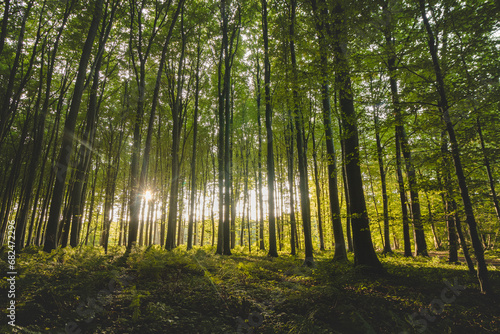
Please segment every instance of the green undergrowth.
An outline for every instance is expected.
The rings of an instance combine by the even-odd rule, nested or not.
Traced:
[[[476,278],[468,272],[465,264],[450,264],[440,258],[406,258],[397,253],[379,257],[387,272],[383,274],[370,274],[353,266],[352,254],[347,263],[333,262],[331,251],[316,252],[314,268],[303,267],[303,254],[294,257],[282,252],[278,258],[267,257],[265,252],[249,253],[237,247],[231,256],[216,255],[213,247],[196,248],[187,252],[184,246],[169,252],[157,246],[147,248],[136,248],[125,258],[123,248],[113,248],[106,254],[100,249],[91,247],[59,249],[47,254],[36,248],[29,248],[17,257],[16,304],[16,328],[2,324],[0,332],[35,333],[301,333],[496,333],[500,327],[499,305],[496,299],[481,294]],[[489,268],[491,284],[500,294],[500,271],[492,264]],[[0,269],[7,273],[6,254],[2,254]],[[7,289],[7,282],[5,277],[0,284],[3,292]],[[494,259],[498,253],[486,255]],[[0,299],[6,305],[4,293]]]

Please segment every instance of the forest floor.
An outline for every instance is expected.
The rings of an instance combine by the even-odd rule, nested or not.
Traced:
[[[114,248],[107,255],[95,248],[62,249],[46,254],[35,248],[26,249],[17,259],[16,300],[16,327],[0,322],[0,332],[31,333],[286,333],[498,333],[500,328],[500,303],[498,299],[480,294],[477,279],[468,272],[465,264],[450,264],[438,256],[427,258],[405,258],[399,254],[380,256],[387,274],[368,274],[352,265],[352,254],[349,263],[336,263],[331,261],[332,251],[315,252],[316,267],[312,268],[302,266],[303,258],[280,253],[280,258],[270,258],[263,252],[249,254],[238,247],[231,256],[216,256],[212,247],[196,248],[188,252],[183,248],[168,252],[156,246],[148,248],[138,248],[124,261],[122,248]],[[486,252],[487,259],[495,261],[489,267],[491,285],[500,294],[500,268],[495,265],[500,259],[500,253]],[[1,253],[0,268],[3,273],[7,272],[6,253]],[[8,290],[5,276],[0,283],[2,291]],[[2,292],[0,305],[7,305],[6,294]],[[7,308],[2,306],[2,318],[6,318]]]

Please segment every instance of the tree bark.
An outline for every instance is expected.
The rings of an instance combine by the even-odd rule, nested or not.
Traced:
[[[0,37],[0,55],[2,53],[7,33],[7,29],[9,16],[10,4],[10,0],[5,0],[4,3],[4,10],[2,18],[1,28]]]
[[[71,104],[65,123],[63,136],[57,164],[57,175],[52,196],[51,206],[46,231],[46,239],[44,245],[44,251],[49,252],[57,247],[57,241],[58,237],[57,232],[59,223],[61,207],[67,172],[69,165],[73,149],[73,135],[76,124],[76,120],[79,110],[83,93],[86,75],[87,66],[91,55],[92,47],[98,28],[102,11],[103,0],[96,0],[94,7],[93,17],[81,56]]]
[[[172,116],[173,120],[172,143],[171,157],[172,165],[172,171],[169,204],[167,228],[167,234],[165,244],[165,248],[168,250],[173,250],[176,246],[176,240],[175,236],[176,232],[178,212],[179,180],[181,163],[179,158],[180,138],[183,124],[182,105],[182,94],[184,81],[183,74],[183,68],[186,40],[187,38],[184,32],[184,27],[183,12],[181,15],[181,30],[182,40],[181,53],[179,59],[177,73],[177,81],[175,97],[172,100]],[[184,2],[180,2],[177,11],[181,10]]]
[[[317,158],[317,152],[314,131],[315,131],[314,126],[312,130],[313,152],[313,160],[314,176],[316,192],[317,209],[318,229],[320,241],[320,250],[325,250],[323,231],[321,212],[321,192],[318,173]]]
[[[434,37],[434,33],[427,18],[425,0],[419,0],[420,9],[423,21],[428,37],[428,45],[432,60],[436,78],[437,90],[439,97],[439,108],[442,114],[443,120],[446,126],[451,146],[451,152],[453,159],[457,178],[466,216],[466,220],[469,227],[470,234],[477,261],[477,275],[482,293],[492,295],[493,291],[489,281],[488,272],[484,257],[484,252],[483,247],[478,235],[477,226],[462,164],[460,155],[460,151],[456,137],[454,127],[449,114],[449,107],[445,89],[444,78],[439,61]]]
[[[488,180],[490,188],[492,200],[495,208],[495,212],[497,217],[498,222],[500,222],[500,208],[498,199],[495,187],[495,184],[491,167],[487,152],[485,145],[481,124],[479,116],[478,116],[476,121],[477,125],[477,129],[480,141],[482,151],[483,155],[484,164],[486,168],[487,172]]]
[[[18,37],[15,57],[12,65],[7,83],[7,87],[5,88],[5,92],[2,97],[1,95],[2,101],[0,112],[0,149],[6,136],[11,123],[9,120],[13,115],[14,112],[11,99],[14,88],[15,80],[21,60],[21,55],[23,50],[24,38],[26,28],[26,24],[34,3],[34,0],[28,2],[22,18],[21,25]],[[2,34],[4,33],[4,29],[2,29]],[[7,21],[5,17],[3,21]]]
[[[411,246],[411,242],[409,224],[409,220],[408,216],[406,191],[405,189],[403,175],[401,169],[401,152],[399,138],[399,132],[396,127],[396,134],[395,138],[396,144],[396,169],[397,175],[398,187],[400,198],[402,213],[403,230],[404,250],[404,256],[408,257],[412,256]]]
[[[293,127],[293,123],[290,116],[287,132],[287,156],[288,178],[288,186],[290,198],[290,204],[289,208],[290,212],[290,225],[291,231],[290,236],[291,255],[296,255],[296,246],[295,248],[297,242],[296,238],[297,232],[295,212],[295,204],[294,181],[294,152]]]
[[[198,127],[197,129],[198,121],[198,115],[199,93],[199,77],[200,59],[201,53],[200,40],[198,40],[197,53],[196,71],[195,84],[195,107],[193,119],[193,147],[191,165],[191,186],[190,205],[190,209],[188,227],[188,235],[187,250],[192,249],[193,226],[194,214],[194,206],[196,191],[196,151],[197,139]]]
[[[269,50],[267,18],[267,0],[262,0],[262,22],[264,45],[264,78],[265,100],[265,114],[267,141],[267,156],[268,188],[269,228],[269,250],[268,255],[272,257],[277,257],[276,232],[275,201],[274,189],[275,177],[273,142],[272,117],[271,95],[270,86],[271,70],[269,56]]]
[[[321,73],[322,84],[321,89],[322,99],[323,121],[324,126],[327,156],[328,172],[328,182],[330,210],[335,247],[334,260],[343,261],[347,260],[346,246],[342,228],[341,215],[338,192],[337,171],[335,146],[333,140],[333,135],[331,117],[331,111],[329,81],[328,71],[329,67],[327,55],[328,47],[328,43],[325,37],[332,31],[328,19],[327,3],[323,0],[311,0],[313,11],[316,17],[316,28],[318,36],[320,51]]]
[[[383,268],[375,252],[371,237],[369,222],[363,188],[362,178],[360,166],[359,147],[359,140],[356,115],[353,102],[353,96],[347,58],[345,53],[346,47],[345,22],[344,11],[339,1],[335,4],[334,16],[334,32],[333,47],[336,60],[336,85],[339,92],[339,99],[341,110],[342,125],[345,138],[346,170],[350,199],[353,242],[355,257],[355,265],[366,266],[376,271],[382,271]]]
[[[259,225],[258,224],[259,231],[259,246],[260,250],[265,250],[264,237],[264,226],[263,199],[262,186],[263,188],[262,179],[262,128],[260,111],[261,101],[260,67],[259,62],[259,58],[257,54],[256,58],[257,68],[256,78],[257,92],[256,100],[257,106],[257,113],[258,135],[258,155],[257,159],[258,163],[258,203],[259,219],[258,217]]]

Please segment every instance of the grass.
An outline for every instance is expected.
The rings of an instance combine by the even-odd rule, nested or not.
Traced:
[[[302,266],[303,257],[280,254],[280,258],[270,258],[263,252],[249,254],[240,248],[235,249],[232,256],[214,255],[215,250],[210,247],[197,248],[187,251],[182,247],[170,252],[155,246],[135,249],[125,262],[121,258],[124,248],[114,248],[106,255],[98,248],[60,249],[47,254],[30,247],[17,258],[16,305],[16,328],[1,324],[0,332],[35,333],[73,333],[130,333],[496,333],[500,327],[499,304],[495,299],[481,294],[475,277],[469,274],[465,265],[449,264],[438,258],[406,258],[397,254],[380,258],[388,273],[381,275],[367,274],[352,265],[352,254],[349,263],[332,263],[333,254],[328,251],[315,253],[316,266],[312,268]],[[489,266],[492,286],[500,293],[500,272],[496,266]],[[0,269],[7,273],[6,254],[2,254]],[[450,284],[464,286],[454,292],[446,289]],[[6,278],[0,284],[3,290],[7,288]]]

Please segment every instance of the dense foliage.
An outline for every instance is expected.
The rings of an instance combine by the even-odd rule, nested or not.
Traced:
[[[210,244],[219,255],[230,255],[237,247],[250,253],[265,251],[271,257],[302,254],[306,266],[314,267],[317,250],[333,250],[332,258],[341,263],[353,254],[354,265],[382,275],[392,266],[379,255],[403,252],[405,257],[424,256],[447,250],[449,263],[457,262],[462,253],[471,273],[477,271],[480,291],[490,294],[493,290],[484,255],[499,248],[500,210],[497,196],[500,156],[500,33],[498,0],[379,0],[375,1],[313,0],[96,0],[88,1],[66,0],[4,0],[0,5],[0,240],[4,250],[14,252],[40,247],[53,258],[82,245],[108,249],[125,247],[131,257],[135,246],[157,245],[171,252],[185,244],[188,252]],[[80,275],[81,265],[72,274]]]

